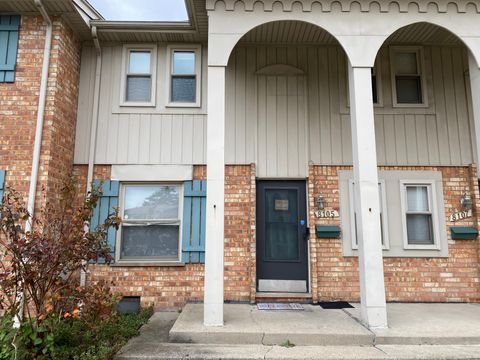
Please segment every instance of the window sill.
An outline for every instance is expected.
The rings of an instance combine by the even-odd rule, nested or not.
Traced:
[[[168,103],[167,105],[166,103],[166,108],[201,108],[201,104],[199,103]]]
[[[109,265],[112,267],[181,267],[186,265],[185,263],[181,262],[163,262],[143,261],[118,261]]]
[[[132,108],[139,107],[150,107],[154,108],[156,107],[155,103],[149,102],[148,103],[142,102],[123,102],[118,105],[121,107],[128,107]]]
[[[391,106],[394,108],[429,108],[429,107],[428,103],[395,103]]]

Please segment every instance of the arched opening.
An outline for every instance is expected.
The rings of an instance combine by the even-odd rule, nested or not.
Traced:
[[[256,264],[255,288],[257,293],[286,292],[316,296],[316,289],[309,276],[315,266],[310,262],[307,228],[308,218],[307,203],[314,195],[307,185],[311,162],[331,164],[343,156],[342,143],[351,145],[351,139],[347,129],[343,134],[341,129],[349,127],[347,92],[347,56],[338,41],[326,31],[309,23],[297,21],[274,21],[255,27],[241,38],[232,51],[226,68],[225,163],[235,165],[256,163],[256,237],[251,239],[257,250],[252,255]],[[344,156],[351,162],[351,153]]]
[[[230,56],[226,71],[226,163],[237,164],[257,163],[257,176],[272,178],[306,178],[308,173],[308,162],[312,160],[319,163],[323,160],[328,163],[337,155],[343,156],[341,141],[350,141],[347,136],[343,139],[330,140],[332,128],[338,129],[349,120],[341,115],[347,111],[347,57],[343,49],[336,39],[326,31],[310,23],[295,21],[276,21],[263,24],[246,33],[235,46]],[[345,153],[346,163],[351,159],[351,154]]]
[[[474,115],[472,111],[475,100],[472,96],[469,72],[472,68],[470,51],[460,38],[445,28],[427,22],[417,22],[401,28],[391,34],[386,40],[378,52],[372,74],[372,86],[377,99],[375,106],[375,130],[378,165],[383,166],[379,179],[384,182],[385,210],[388,210],[388,218],[382,217],[383,230],[388,227],[389,250],[384,250],[384,264],[385,274],[394,274],[397,280],[393,281],[386,275],[387,300],[415,301],[420,298],[432,301],[446,301],[444,297],[440,296],[426,286],[420,287],[414,296],[403,292],[402,288],[418,280],[412,275],[412,265],[404,262],[402,266],[391,257],[414,257],[418,267],[428,265],[433,273],[449,266],[463,256],[463,244],[448,242],[449,226],[455,225],[450,216],[456,212],[463,192],[469,194],[474,190],[470,186],[454,187],[451,178],[464,179],[470,165],[476,162]],[[422,219],[408,216],[411,205],[421,197],[413,191],[425,191],[424,201],[429,203],[429,214]],[[443,258],[436,266],[428,263],[427,257]],[[435,276],[427,280],[443,286],[441,276]],[[468,281],[470,286],[477,286]]]
[[[474,151],[472,137],[474,132],[471,105],[470,81],[468,76],[469,66],[469,50],[458,36],[442,27],[424,22],[419,22],[400,28],[389,36],[378,52],[372,74],[372,88],[376,99],[377,151],[379,165],[388,164],[399,161],[408,165],[467,165],[474,162]],[[399,127],[406,130],[401,132],[396,131],[394,136],[389,129]],[[398,146],[392,152],[391,144],[395,139]],[[429,142],[425,141],[428,129]],[[390,114],[396,114],[394,121]]]

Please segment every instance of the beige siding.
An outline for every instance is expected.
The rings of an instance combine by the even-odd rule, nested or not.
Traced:
[[[226,110],[226,162],[234,164],[257,163],[260,177],[303,177],[309,160],[317,164],[350,165],[352,160],[350,121],[348,99],[346,58],[342,50],[334,45],[322,46],[240,46],[235,49],[227,69]],[[378,61],[383,105],[375,107],[375,121],[379,165],[464,165],[473,162],[469,93],[465,79],[467,66],[465,50],[459,47],[441,46],[424,46],[428,104],[427,108],[396,108],[392,106],[391,78],[388,48],[382,49]],[[125,108],[119,106],[122,46],[106,46],[104,51],[96,157],[96,163],[117,164],[202,164],[206,162],[206,62],[207,49],[203,47],[202,107],[198,109],[166,108],[166,47],[158,45],[157,104],[155,108]],[[92,48],[86,47],[83,54],[75,158],[76,163],[87,163],[95,64],[95,55]],[[306,75],[298,78],[256,75],[257,70],[271,64],[288,64],[303,70]]]
[[[263,82],[259,80],[255,83],[255,71],[267,65],[279,63],[296,66],[306,73],[307,95],[308,138],[297,141],[297,148],[288,147],[288,152],[303,153],[306,141],[308,145],[308,156],[299,167],[305,167],[308,159],[317,164],[336,165],[350,165],[352,161],[350,120],[348,102],[346,58],[342,50],[337,46],[263,47],[238,47],[232,56],[227,73],[227,136],[226,151],[228,163],[240,163],[257,162],[261,173],[262,167],[274,166],[269,163],[278,164],[278,157],[284,158],[279,152],[266,158],[266,164],[261,163],[266,148],[286,149],[282,145],[293,129],[289,127],[268,126],[264,130],[261,119],[265,113],[264,104],[246,99],[252,94],[265,91]],[[473,162],[471,135],[465,76],[466,63],[464,50],[458,47],[435,47],[425,46],[425,73],[427,84],[428,108],[393,107],[388,47],[382,49],[379,58],[379,75],[383,104],[375,107],[375,120],[377,141],[378,161],[380,165],[464,165]],[[282,113],[269,121],[276,123],[282,120]],[[265,138],[255,134],[257,130],[259,134],[265,131],[270,135]],[[277,176],[282,176],[279,169]],[[257,155],[251,152],[256,149]]]
[[[158,46],[156,107],[124,107],[119,105],[121,96],[120,91],[122,59],[122,46],[104,46],[103,51],[103,62],[101,78],[100,103],[95,162],[102,164],[202,164],[206,162],[206,113],[205,109],[206,77],[202,78],[202,106],[198,108],[172,108],[166,106],[167,79],[166,62],[167,51],[165,46]],[[75,162],[80,165],[88,162],[90,124],[92,116],[93,93],[95,72],[95,50],[86,46],[83,51],[76,141]],[[203,49],[202,66],[206,74],[207,50]]]

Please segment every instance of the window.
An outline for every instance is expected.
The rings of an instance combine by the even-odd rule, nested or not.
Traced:
[[[144,47],[129,46],[124,48],[124,73],[122,87],[122,95],[121,104],[132,106],[154,106],[155,98],[156,46]]]
[[[394,106],[406,106],[404,105],[413,106],[426,105],[426,99],[424,94],[423,63],[423,52],[421,48],[417,47],[413,47],[405,48],[397,47],[392,49],[391,53],[392,75],[392,82],[394,98]]]
[[[373,102],[374,104],[378,104],[378,93],[377,78],[376,71],[375,67],[371,69],[371,74],[372,88]]]
[[[401,184],[402,207],[404,234],[404,244],[406,249],[425,248],[438,248],[438,233],[437,235],[438,227],[435,213],[436,205],[434,194],[434,183],[417,183],[402,181]]]
[[[448,257],[448,243],[443,191],[442,173],[438,171],[420,170],[379,170],[378,175],[378,183],[380,206],[380,215],[381,237],[384,257],[410,257],[425,258]],[[355,195],[353,185],[353,170],[339,170],[340,219],[342,228],[342,252],[344,256],[358,256],[358,243],[356,229],[356,219],[354,205]]]
[[[389,249],[388,232],[387,211],[385,189],[385,182],[381,179],[378,184],[380,207],[381,242],[384,249]],[[349,180],[350,206],[350,230],[352,242],[352,249],[358,249],[357,224],[357,220],[355,210],[355,188],[353,180]]]
[[[117,260],[122,261],[180,261],[181,220],[182,206],[182,186],[175,184],[123,184],[122,189],[121,208],[122,224],[119,233],[120,246],[117,246]]]
[[[169,106],[200,106],[200,89],[201,57],[199,45],[192,47],[169,47],[169,77],[170,79],[168,92],[169,96]]]

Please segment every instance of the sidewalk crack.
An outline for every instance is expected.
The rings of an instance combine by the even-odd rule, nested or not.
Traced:
[[[369,328],[363,323],[349,312],[342,308],[341,310],[357,323],[364,328],[369,332],[372,334],[373,338],[372,346],[376,347],[376,333]],[[379,350],[383,352],[380,348]]]
[[[273,350],[273,346],[269,346],[267,351],[265,353],[263,357],[264,360],[268,359],[267,358],[268,353]]]

